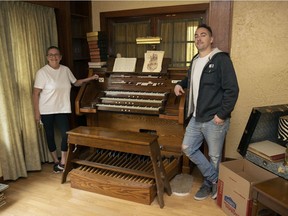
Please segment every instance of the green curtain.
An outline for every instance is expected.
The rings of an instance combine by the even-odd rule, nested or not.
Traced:
[[[26,177],[29,170],[41,170],[41,161],[46,160],[42,155],[43,148],[46,148],[38,131],[39,131],[34,119],[32,96],[34,78],[37,70],[46,64],[45,52],[47,47],[58,44],[56,20],[54,9],[23,2],[1,2],[0,5],[0,71],[0,123],[0,163],[4,180],[14,180],[20,177]]]

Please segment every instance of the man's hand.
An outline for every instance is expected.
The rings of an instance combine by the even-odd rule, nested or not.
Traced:
[[[179,96],[185,93],[185,92],[181,86],[177,84],[174,88],[174,92],[176,96]]]
[[[223,124],[225,120],[221,119],[216,115],[215,114],[214,119],[215,124],[220,125],[222,125]]]

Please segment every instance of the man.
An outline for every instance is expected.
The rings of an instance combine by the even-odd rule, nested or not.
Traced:
[[[223,52],[217,48],[212,48],[213,38],[211,28],[203,23],[196,29],[195,36],[195,43],[199,53],[193,57],[190,68],[188,72],[188,76],[180,82],[176,84],[174,91],[177,96],[181,95],[185,93],[183,89],[187,88],[186,103],[186,117],[190,119],[186,129],[182,145],[182,150],[187,156],[200,170],[204,178],[204,182],[193,198],[197,200],[203,200],[212,194],[211,198],[216,199],[217,195],[217,187],[219,163],[221,159],[224,140],[229,127],[231,114],[237,101],[239,90],[236,76],[233,65],[228,54]],[[204,139],[206,140],[208,146],[209,162],[200,149]]]

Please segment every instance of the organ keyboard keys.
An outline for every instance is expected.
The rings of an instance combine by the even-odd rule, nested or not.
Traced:
[[[140,95],[145,96],[158,96],[163,97],[167,94],[166,93],[154,92],[141,92],[137,91],[139,92],[127,91],[103,91],[107,94],[105,95],[113,95],[111,96],[118,95],[127,95],[129,97],[134,96],[138,97],[136,96],[142,96]]]
[[[159,115],[160,111],[163,110],[163,106],[166,101],[168,93],[166,92],[155,92],[127,91],[121,90],[123,91],[117,90],[119,91],[111,90],[107,90],[102,92],[103,96],[97,98],[97,102],[95,102],[95,106],[96,106],[98,110],[107,111],[117,112],[132,113],[138,113],[155,115]]]
[[[98,104],[95,106],[97,106],[99,110],[106,110],[113,111],[118,112],[116,111],[122,112],[139,113],[143,113],[145,112],[147,114],[158,114],[161,107],[157,107],[139,106],[135,106],[123,105],[105,104]]]
[[[106,101],[113,101],[117,103],[118,101],[118,103],[125,102],[123,103],[127,102],[132,104],[141,103],[145,103],[158,104],[162,104],[164,100],[162,99],[138,99],[130,98],[126,99],[128,98],[111,97],[101,97],[102,103]]]

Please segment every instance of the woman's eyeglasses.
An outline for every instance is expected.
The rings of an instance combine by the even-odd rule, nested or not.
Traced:
[[[49,54],[46,56],[50,58],[55,57],[60,57],[60,54]]]

